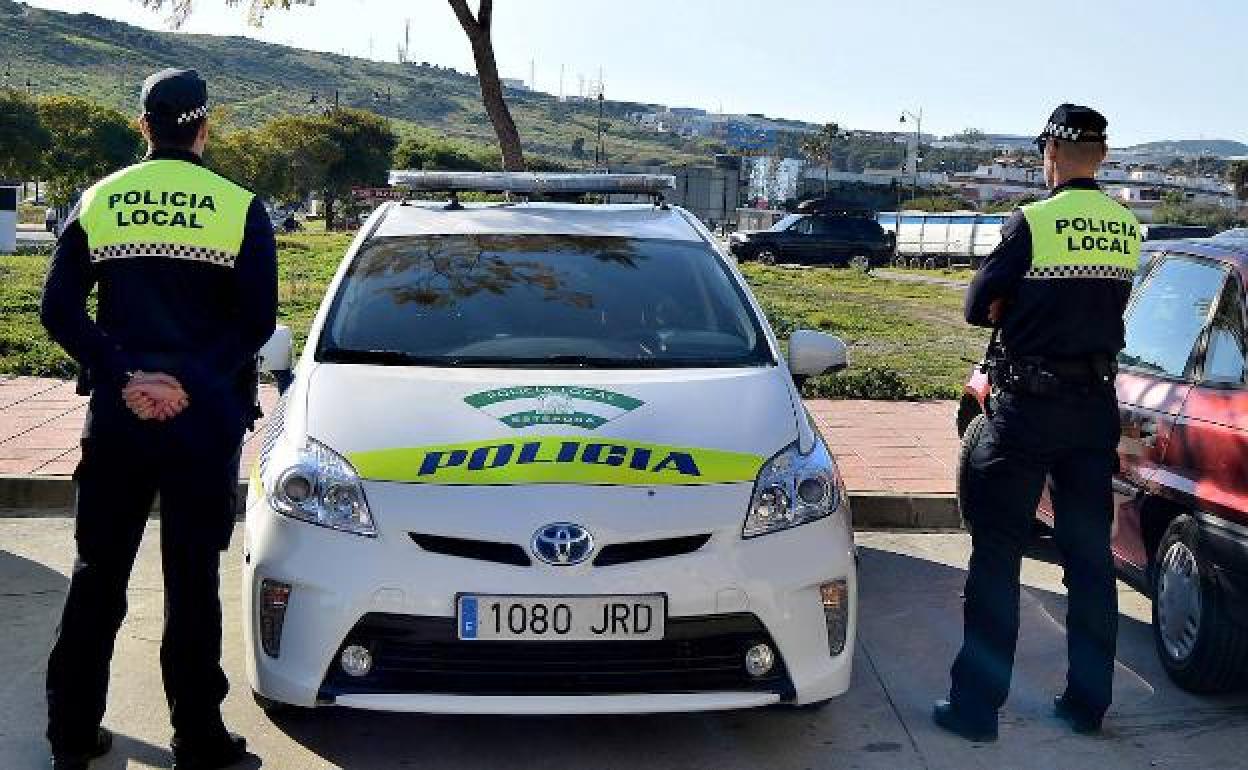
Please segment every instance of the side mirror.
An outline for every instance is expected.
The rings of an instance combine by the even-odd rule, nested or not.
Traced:
[[[848,352],[845,343],[837,337],[812,330],[796,330],[790,338],[788,354],[790,372],[796,378],[802,378],[840,371],[848,367]]]
[[[290,328],[284,325],[278,325],[270,338],[261,349],[258,354],[258,368],[260,372],[267,372],[273,374],[276,380],[280,391],[284,391],[293,378],[291,374],[293,367],[293,338]]]

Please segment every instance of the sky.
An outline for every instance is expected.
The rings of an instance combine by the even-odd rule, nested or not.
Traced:
[[[532,66],[538,90],[558,94],[562,67],[564,92],[573,93],[602,73],[607,98],[829,122],[851,129],[899,130],[901,112],[921,113],[923,133],[949,134],[972,127],[989,133],[1036,134],[1055,105],[1067,101],[1096,107],[1107,115],[1112,146],[1164,139],[1225,138],[1248,142],[1248,61],[1243,56],[1248,4],[1245,0],[1052,0],[1045,2],[1001,0],[495,0],[494,41],[501,76],[529,80]],[[261,29],[248,26],[245,7],[228,7],[225,0],[194,0],[196,10],[182,31],[251,37],[295,46],[393,61],[410,18],[410,59],[475,72],[467,40],[445,0],[316,0],[314,6],[270,13]],[[25,0],[32,5],[66,11],[82,10],[155,29],[168,29],[168,11],[149,11],[137,0]]]

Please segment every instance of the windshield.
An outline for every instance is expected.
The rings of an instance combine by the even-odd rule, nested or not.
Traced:
[[[709,246],[700,242],[561,235],[448,235],[376,238],[361,248],[338,290],[316,353],[320,361],[435,366],[505,366],[623,368],[754,366],[774,363],[767,342],[742,290]]]
[[[769,230],[777,232],[786,230],[794,224],[804,218],[804,215],[794,214],[789,214],[774,224]]]

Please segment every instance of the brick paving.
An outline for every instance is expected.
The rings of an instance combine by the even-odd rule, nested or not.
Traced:
[[[954,472],[958,443],[954,427],[956,403],[951,401],[910,402],[813,400],[806,402],[836,456],[846,484],[851,491],[908,494],[945,494],[954,492]],[[74,394],[73,382],[29,377],[0,378],[0,475],[70,476],[79,460],[78,442],[87,400]],[[242,468],[248,469],[259,445],[256,432],[247,435]],[[272,387],[262,388],[262,403],[268,412],[277,398]]]

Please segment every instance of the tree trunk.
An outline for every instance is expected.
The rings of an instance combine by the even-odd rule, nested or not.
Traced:
[[[324,208],[325,226],[326,232],[333,231],[333,224],[334,202],[333,196],[325,190],[323,204]]]
[[[497,135],[505,171],[523,171],[525,166],[519,134],[504,97],[491,40],[492,0],[481,0],[478,16],[474,18],[468,8],[466,0],[448,0],[471,44],[484,106]]]

